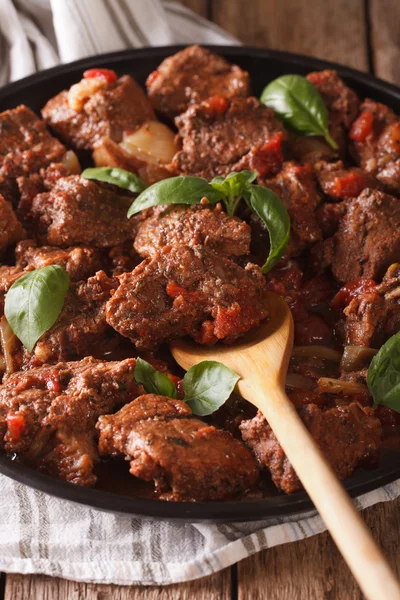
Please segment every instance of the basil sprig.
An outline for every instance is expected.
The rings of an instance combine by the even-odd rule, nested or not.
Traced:
[[[233,216],[240,201],[246,194],[246,191],[254,186],[249,186],[257,179],[257,173],[253,171],[243,170],[244,171],[230,173],[226,178],[220,177],[215,177],[211,182],[211,186],[222,194],[222,199],[224,202],[228,216]]]
[[[211,414],[221,407],[231,394],[238,380],[239,376],[223,364],[216,361],[202,361],[188,370],[183,379],[184,400],[196,416],[206,416]],[[138,357],[134,373],[136,381],[142,385],[147,393],[158,394],[173,398],[177,398],[176,388],[172,381],[164,374],[157,371],[147,362]]]
[[[265,224],[268,230],[270,238],[270,250],[268,258],[262,268],[263,273],[268,272],[276,263],[282,255],[289,241],[290,229],[290,219],[287,211],[280,199],[273,191],[266,187],[253,184],[257,176],[256,172],[246,171],[232,172],[226,178],[216,177],[209,183],[204,179],[197,177],[175,177],[158,182],[149,187],[135,199],[128,212],[129,217],[146,208],[158,205],[181,204],[190,205],[199,204],[205,196],[211,205],[223,201],[229,216],[234,215],[240,201],[244,199],[252,211],[256,213]]]
[[[386,406],[400,413],[400,332],[391,337],[381,348],[372,360],[367,375],[367,384],[374,400],[374,408],[380,405]]]
[[[328,110],[320,94],[315,86],[304,77],[299,75],[282,75],[267,85],[262,92],[260,100],[267,106],[273,109],[276,115],[284,124],[288,128],[299,134],[308,136],[312,135],[323,136],[333,149],[338,149],[337,144],[330,134],[328,126]]]
[[[146,189],[146,184],[136,175],[123,169],[106,167],[101,167],[97,168],[87,168],[82,172],[81,177],[92,180],[100,181],[115,185],[121,188],[129,190],[130,192],[139,193]]]
[[[54,325],[63,308],[65,298],[69,285],[69,278],[64,268],[57,265],[51,265],[27,273],[14,282],[6,294],[5,303],[5,316],[12,330],[28,351],[32,351],[39,338]]]

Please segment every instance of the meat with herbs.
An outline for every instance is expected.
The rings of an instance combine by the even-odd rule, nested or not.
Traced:
[[[71,281],[78,281],[87,279],[98,271],[102,269],[103,263],[102,257],[98,249],[83,246],[69,247],[64,249],[51,246],[38,246],[34,240],[25,240],[18,243],[15,250],[16,262],[16,266],[23,268],[29,267],[37,269],[52,265],[60,265],[65,269]]]
[[[323,238],[331,238],[337,231],[339,227],[341,219],[346,212],[346,201],[336,202],[322,203],[315,212],[315,217],[320,228]],[[317,255],[319,246],[323,251],[322,244],[318,243],[312,250],[311,254],[317,249]]]
[[[360,104],[359,98],[354,91],[347,86],[334,70],[326,70],[309,73],[306,78],[316,87],[328,109],[328,122],[329,130],[331,135],[338,145],[340,153],[344,156],[346,155],[347,133],[357,115]]]
[[[249,254],[251,233],[249,225],[237,217],[231,217],[222,211],[222,206],[218,205],[214,209],[206,206],[182,207],[173,206],[155,214],[140,225],[135,240],[134,247],[139,254],[145,257],[153,256],[165,246],[171,245],[202,246],[206,249],[214,252],[220,256],[229,258]]]
[[[20,240],[23,236],[24,232],[21,224],[18,220],[15,214],[11,203],[7,202],[0,193],[0,258],[4,253],[8,247]]]
[[[155,120],[155,116],[149,102],[140,86],[127,74],[115,81],[109,82],[103,77],[84,78],[68,91],[64,90],[47,102],[42,111],[43,118],[64,142],[78,149],[93,150],[94,146],[103,138],[108,138],[116,142],[122,141],[124,133],[133,131],[149,120]]]
[[[227,99],[221,96],[215,96],[200,103],[190,106],[186,112],[175,119],[179,134],[178,143],[181,147],[172,162],[172,167],[181,175],[194,175],[203,177],[209,180],[218,175],[226,176],[231,172],[245,169],[256,170],[260,177],[272,176],[278,172],[282,164],[282,150],[281,145],[285,137],[282,125],[276,118],[272,110],[264,106],[255,97]]]
[[[349,134],[351,151],[358,164],[370,174],[376,177],[387,190],[396,193],[400,193],[400,119],[388,106],[366,98],[361,106],[359,115],[353,124]]]
[[[187,335],[204,344],[212,344],[222,339],[225,343],[232,343],[248,330],[258,325],[267,315],[265,298],[266,286],[260,267],[250,264],[244,269],[227,259],[218,256],[198,246],[165,246],[163,250],[143,262],[131,273],[124,273],[118,277],[119,285],[107,304],[107,321],[118,332],[132,341],[140,349],[151,349],[168,340]]]
[[[372,175],[357,167],[345,167],[342,161],[333,162],[319,161],[314,166],[314,170],[320,187],[325,195],[327,195],[331,200],[335,201],[358,197],[364,189],[368,188],[373,189],[380,189],[380,184]]]
[[[130,474],[148,481],[155,481],[157,496],[170,500],[181,501],[222,500],[232,498],[244,492],[257,482],[259,473],[253,456],[243,443],[236,439],[227,431],[219,430],[192,416],[189,407],[182,401],[146,393],[127,405],[115,414],[100,417],[97,426],[100,432],[99,447],[101,455],[124,456],[130,463]]]
[[[134,238],[137,227],[137,218],[127,219],[127,211],[133,200],[131,196],[120,194],[114,190],[78,176],[71,176],[59,180],[50,192],[40,194],[34,198],[29,216],[31,225],[37,231],[37,237],[41,244],[56,246],[86,245],[98,248],[106,248],[118,245]]]
[[[370,278],[378,280],[382,278],[387,268],[400,257],[400,204],[397,198],[375,190],[367,189],[362,192],[358,198],[348,201],[346,212],[340,222],[339,229],[331,241],[332,249],[332,271],[337,280],[341,282],[347,282],[360,277]]]
[[[19,372],[9,376],[0,387],[0,447],[7,453],[17,453],[22,462],[61,479],[83,486],[93,486],[97,480],[92,470],[98,458],[95,426],[99,416],[115,410],[141,393],[142,388],[135,383],[134,377],[135,359],[129,359],[119,362],[104,362],[88,357],[78,362],[62,362],[52,366],[47,365],[24,372]]]
[[[400,330],[400,264],[392,264],[386,273],[381,283],[377,284],[374,280],[364,279],[355,280],[352,284],[353,293],[348,298],[348,302],[343,311],[345,316],[344,331],[344,340],[345,344],[378,348],[392,336]]]
[[[70,154],[62,144],[48,132],[45,123],[41,120],[26,106],[20,105],[19,107],[0,113],[0,192],[5,198],[16,206],[20,196],[17,181],[19,177],[28,177],[34,173],[43,178],[43,170],[55,163],[62,163],[65,159],[67,168]],[[75,172],[67,169],[67,173]]]
[[[108,349],[116,346],[115,332],[108,326],[105,316],[105,307],[112,290],[116,284],[115,280],[108,278],[102,270],[86,281],[71,283],[65,299],[63,308],[54,325],[39,338],[31,353],[23,347],[17,348],[13,360],[15,370],[31,368],[46,363],[53,364],[59,361],[75,360],[98,353],[104,353]]]
[[[286,162],[281,170],[275,178],[266,181],[266,185],[274,191],[280,198],[288,210],[291,220],[291,235],[287,253],[292,256],[297,255],[308,246],[313,244],[322,238],[321,230],[315,216],[315,212],[321,201],[321,196],[317,190],[313,175],[312,169],[309,165],[301,166],[294,162]]]
[[[341,404],[331,408],[320,407],[313,403],[297,408],[300,417],[339,478],[344,479],[350,476],[360,463],[376,462],[380,446],[381,425],[378,419],[374,417],[372,409],[364,407],[355,401],[347,405]],[[240,426],[243,440],[251,448],[255,455],[260,468],[267,467],[277,488],[289,494],[302,489],[301,483],[272,430],[262,413],[258,413],[252,420],[242,422]]]
[[[219,95],[229,98],[250,95],[250,85],[249,74],[236,65],[231,64],[221,57],[197,45],[193,45],[167,58],[149,76],[146,83],[148,94],[153,107],[164,116],[172,118],[186,111],[190,104],[200,102],[212,96]]]
[[[175,383],[178,398],[184,398],[184,385],[165,343],[187,335],[202,344],[232,344],[268,318],[267,296],[271,291],[286,299],[293,316],[295,345],[286,382],[294,407],[340,478],[347,478],[360,465],[374,466],[381,443],[399,449],[400,417],[386,405],[374,410],[366,379],[371,359],[388,339],[400,330],[400,119],[390,107],[369,99],[362,102],[333,69],[308,74],[307,79],[319,92],[327,109],[329,131],[339,147],[334,149],[324,137],[287,131],[272,110],[250,95],[249,74],[206,49],[191,45],[165,60],[147,79],[148,97],[128,74],[119,78],[113,70],[97,68],[84,72],[83,79],[47,102],[42,120],[24,105],[0,113],[0,382],[0,449],[31,467],[79,485],[95,486],[116,490],[118,483],[112,467],[121,472],[126,459],[136,482],[125,472],[136,496],[151,490],[154,496],[173,501],[220,500],[263,495],[268,469],[278,489],[291,494],[302,486],[266,420],[255,407],[234,394],[204,422],[194,417],[184,401],[148,394],[134,381],[135,359],[136,353]],[[260,207],[261,198],[228,199],[237,216],[230,216],[203,197],[198,205],[155,205],[128,219],[126,214],[136,195],[118,186],[81,177],[78,156],[62,144],[78,149],[85,165],[123,168],[139,176],[146,185],[174,176],[226,177],[234,171],[251,170],[258,174],[253,184],[273,189],[291,216],[290,242],[266,277],[261,272],[271,245],[275,249],[283,228],[274,206]],[[30,352],[17,336],[15,315],[4,316],[5,297],[18,278],[49,265],[62,265],[70,279],[68,290],[57,290],[52,281],[34,277],[35,287],[28,292],[41,304],[34,312],[36,342]],[[55,323],[47,329],[43,317],[57,297],[61,307]],[[24,312],[26,287],[14,306]],[[176,122],[178,135],[155,114]],[[27,329],[32,322],[21,312],[17,320]],[[153,189],[145,191],[157,204]],[[263,207],[265,221],[258,216]]]

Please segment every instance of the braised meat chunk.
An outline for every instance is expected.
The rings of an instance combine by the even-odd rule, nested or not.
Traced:
[[[102,269],[102,258],[99,250],[88,247],[69,247],[64,249],[51,246],[38,246],[34,240],[25,240],[18,243],[15,250],[16,260],[16,266],[23,268],[30,267],[37,269],[52,265],[60,265],[65,269],[71,281],[78,281],[87,279],[98,271]]]
[[[346,405],[339,405],[333,408],[322,409],[315,404],[309,404],[298,409],[299,415],[323,453],[340,479],[344,479],[350,476],[359,463],[369,461],[376,461],[380,445],[381,427],[379,420],[373,415],[373,410],[362,406],[356,402]],[[253,451],[260,467],[267,467],[274,483],[278,488],[286,493],[292,493],[301,489],[301,484],[293,468],[265,418],[260,411],[254,419],[242,422],[240,426],[243,440]]]
[[[213,251],[220,256],[231,257],[249,254],[251,232],[250,227],[239,218],[226,216],[219,204],[215,209],[206,206],[182,207],[172,207],[158,213],[146,220],[139,228],[135,240],[134,247],[139,254],[145,257],[153,256],[166,245],[182,245],[191,246],[200,245],[209,250]]]
[[[319,161],[314,166],[314,170],[320,187],[324,194],[328,196],[335,201],[358,197],[364,189],[368,188],[373,189],[379,189],[379,182],[370,174],[360,168],[354,167],[345,167],[342,161],[333,162]]]
[[[191,103],[196,103],[216,95],[220,95],[228,98],[250,95],[250,87],[249,74],[237,66],[229,63],[223,58],[197,45],[193,45],[165,59],[156,70],[149,75],[146,84],[149,97],[153,106],[158,112],[167,117],[172,118],[184,112]]]
[[[129,359],[119,362],[104,362],[88,357],[80,361],[41,367],[9,376],[0,388],[0,447],[8,453],[17,452],[23,462],[59,478],[79,485],[88,486],[94,485],[96,478],[93,473],[93,468],[98,459],[96,444],[96,422],[99,416],[111,412],[141,393],[141,387],[136,384],[134,378],[135,359]]]
[[[227,259],[222,258],[198,246],[192,248],[184,246],[166,246],[161,252],[144,261],[131,273],[119,275],[119,286],[107,304],[107,322],[122,335],[129,338],[138,348],[152,349],[162,342],[188,334],[200,343],[214,343],[221,339],[226,343],[232,343],[245,332],[259,324],[267,315],[265,303],[266,284],[260,269],[254,265],[249,265],[244,269]]]
[[[5,200],[3,196],[0,193],[0,258],[6,249],[11,245],[20,240],[23,236],[23,229],[14,212],[11,204]]]
[[[370,346],[376,347],[380,340],[383,344],[383,330],[386,319],[386,312],[387,308],[383,297],[375,291],[370,291],[354,298],[344,310],[346,316],[345,327],[345,345]]]
[[[38,238],[41,243],[53,246],[61,246],[84,245],[100,248],[110,247],[121,244],[134,238],[137,226],[135,218],[128,220],[127,211],[132,201],[132,197],[121,195],[114,191],[89,180],[75,176],[71,176],[59,180],[50,192],[41,194],[35,197],[30,214],[31,225],[36,228]]]
[[[318,90],[328,109],[329,120],[328,122],[330,134],[338,144],[341,154],[345,156],[346,152],[347,133],[357,115],[360,104],[360,102],[354,91],[349,88],[337,74],[335,70],[326,70],[318,72],[308,73],[307,78]]]
[[[191,416],[191,411],[184,402],[146,393],[127,405],[115,414],[100,417],[97,427],[100,431],[99,448],[101,455],[124,455],[130,462],[130,474],[148,481],[154,480],[159,497],[171,500],[182,501],[222,500],[234,497],[250,488],[258,479],[258,471],[254,458],[245,446],[226,431],[218,430]]]
[[[33,199],[39,194],[51,190],[59,179],[81,173],[81,168],[77,157],[73,151],[67,151],[63,159],[63,163],[52,163],[47,167],[41,168],[38,173],[33,173],[17,177],[17,183],[19,195],[19,200],[17,214],[24,224],[29,228],[29,216],[32,206]]]
[[[17,108],[0,113],[0,193],[4,195],[5,199],[16,205],[19,199],[19,193],[16,178],[29,176],[33,173],[38,173],[53,163],[68,162],[68,154],[65,147],[47,131],[45,123],[41,120],[26,106],[22,105]]]
[[[175,156],[172,163],[173,168],[181,175],[197,175],[209,180],[218,175],[227,176],[230,172],[248,169],[257,171],[260,177],[271,176],[278,172],[282,163],[281,143],[285,136],[282,125],[276,118],[272,110],[264,106],[255,97],[227,99],[221,96],[216,96],[197,104],[193,105],[183,114],[175,119],[179,132],[178,142],[182,148]]]
[[[395,263],[389,267],[380,285],[369,279],[360,279],[353,283],[354,288],[356,283],[358,292],[350,301],[343,311],[346,319],[344,326],[344,344],[378,348],[400,330],[400,265]]]
[[[361,106],[359,115],[353,124],[349,134],[350,142],[350,149],[357,162],[369,173],[375,176],[388,190],[396,193],[400,192],[400,118],[387,106],[367,98]]]
[[[292,256],[298,255],[305,248],[321,239],[321,231],[315,215],[316,210],[321,201],[321,196],[317,191],[311,167],[307,165],[303,166],[299,165],[294,162],[286,162],[277,176],[273,179],[267,180],[266,185],[274,191],[281,199],[288,211],[291,219],[291,236],[288,249],[288,253]]]
[[[68,91],[63,91],[47,102],[42,111],[43,118],[61,138],[65,142],[79,149],[93,150],[95,144],[105,137],[117,142],[122,140],[124,132],[132,132],[145,122],[151,120],[155,120],[155,115],[143,91],[130,76],[125,75],[117,80],[112,77],[108,79],[101,75],[97,77],[83,78],[81,82],[76,84]]]
[[[341,220],[338,231],[333,238],[332,272],[339,282],[347,282],[360,277],[364,277],[378,280],[382,278],[387,268],[400,257],[400,205],[398,199],[382,192],[367,189],[362,192],[358,198],[348,202],[346,213]]]
[[[331,238],[337,231],[339,227],[341,219],[346,212],[346,201],[339,202],[323,203],[320,205],[315,213],[316,220],[321,230],[323,238]],[[318,255],[320,251],[324,252],[323,243],[318,243],[312,250],[312,255],[316,250],[316,255]]]

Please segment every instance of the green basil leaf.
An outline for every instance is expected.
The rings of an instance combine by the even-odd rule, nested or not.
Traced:
[[[248,187],[257,177],[257,173],[253,171],[245,170],[239,172],[231,172],[225,179],[222,177],[215,177],[211,182],[212,187],[221,193],[227,210],[228,215],[233,216],[239,202],[243,196],[245,191]]]
[[[232,195],[235,196],[242,196],[244,191],[248,185],[257,179],[257,173],[253,171],[244,170],[240,172],[232,172],[225,178],[219,176],[214,178],[211,182],[212,187],[226,196]]]
[[[112,184],[135,193],[140,193],[146,189],[146,184],[136,175],[123,169],[106,167],[101,167],[97,168],[87,168],[82,172],[81,177],[92,180],[100,181]]]
[[[10,327],[28,351],[32,351],[39,338],[54,325],[63,308],[65,298],[69,285],[69,277],[63,267],[56,265],[52,265],[32,271],[21,277],[11,286],[6,295],[4,312]]]
[[[374,400],[374,409],[379,405],[383,405],[389,407],[397,412],[400,412],[400,332],[390,338],[381,348],[372,360],[367,375],[367,384]]]
[[[136,382],[142,385],[147,393],[155,394],[165,396],[172,398],[177,398],[177,392],[174,383],[170,380],[168,376],[158,371],[150,364],[141,358],[137,358],[134,373],[134,375]]]
[[[328,110],[316,87],[304,77],[299,75],[284,75],[274,80],[264,88],[260,100],[267,106],[273,109],[278,118],[282,120],[285,126],[299,134],[323,136],[333,149],[339,148],[330,134],[328,127]]]
[[[203,178],[188,176],[179,176],[160,181],[150,186],[135,199],[128,211],[128,218],[147,208],[158,205],[183,204],[190,205],[199,204],[203,197],[206,197],[210,203],[216,203],[222,199],[222,194],[216,190]]]
[[[249,206],[265,224],[268,230],[270,239],[270,250],[269,255],[262,268],[262,273],[267,273],[278,261],[286,248],[289,241],[290,233],[290,217],[284,205],[280,199],[273,191],[266,187],[255,185],[250,185],[246,196],[246,200]]]
[[[184,400],[189,406],[194,414],[200,416],[204,416],[209,415],[217,410],[230,396],[239,378],[236,373],[221,363],[214,361],[203,361],[190,368],[185,375],[183,381],[183,386],[185,394]]]

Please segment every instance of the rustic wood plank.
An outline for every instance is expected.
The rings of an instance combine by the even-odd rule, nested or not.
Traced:
[[[61,579],[35,575],[8,575],[6,581],[5,600],[138,600],[183,600],[230,600],[231,596],[230,579],[230,569],[226,569],[214,575],[191,582],[162,587],[158,586],[145,587],[139,586],[120,586],[89,584],[79,583]]]
[[[197,13],[205,18],[209,18],[210,6],[210,0],[177,0],[177,2],[191,9]]]
[[[370,38],[372,59],[376,75],[393,83],[400,84],[400,4],[398,0],[370,0],[369,5]]]
[[[241,1],[219,0],[212,3],[212,17],[214,21],[242,40],[245,44],[254,45],[295,52],[344,63],[359,69],[366,70],[368,66],[368,57],[365,44],[366,26],[363,0],[338,0],[334,1],[308,0],[252,0],[244,5]]]
[[[262,600],[268,596],[268,600],[293,600],[294,598],[312,600],[334,599],[345,598],[349,600],[362,600],[362,595],[329,534],[325,533],[306,540],[269,549],[238,564],[238,600]],[[374,536],[383,549],[393,569],[399,574],[400,570],[398,535],[400,524],[400,500],[375,506],[364,511],[364,517]]]

